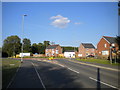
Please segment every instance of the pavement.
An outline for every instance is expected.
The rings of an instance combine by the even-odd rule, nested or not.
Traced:
[[[114,71],[105,69],[98,68],[89,66],[90,65],[85,65],[77,63],[72,62],[72,61],[61,59],[57,60],[24,60],[24,61],[21,65],[16,74],[16,75],[9,85],[8,88],[41,88],[45,89],[50,88],[96,88],[94,89],[102,88],[117,89],[119,88],[118,83],[118,71]]]

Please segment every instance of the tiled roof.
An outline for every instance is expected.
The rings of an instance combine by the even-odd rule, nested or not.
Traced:
[[[50,45],[45,49],[54,49],[58,46],[60,46],[58,44],[56,45]]]
[[[85,47],[83,48],[94,48],[95,50],[95,48],[92,43],[83,43],[81,44]]]
[[[114,37],[103,36],[110,44],[115,43],[116,43],[116,38]]]

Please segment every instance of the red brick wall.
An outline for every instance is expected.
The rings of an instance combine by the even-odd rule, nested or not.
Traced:
[[[97,45],[97,55],[100,56],[102,55],[102,51],[107,50],[110,52],[110,44],[103,38],[102,38]],[[106,43],[106,48],[105,46]],[[109,55],[108,54],[108,56],[109,56]]]
[[[82,54],[82,57],[86,57],[86,53],[88,53],[89,56],[92,52],[94,56],[95,54],[95,49],[93,48],[83,48],[85,47],[81,44],[78,50],[79,50],[79,54]]]
[[[81,43],[80,46],[78,50],[79,54],[82,54],[82,58],[83,57],[87,56],[85,54],[85,49]]]
[[[49,53],[50,58],[51,56],[54,56],[57,57],[59,53],[60,54],[62,54],[62,48],[59,46],[57,46],[54,50],[53,48],[54,54],[55,55],[52,55],[52,49],[47,49],[49,51],[46,51],[46,48],[45,51],[45,56],[47,52],[48,54]],[[58,50],[58,53],[57,55],[56,53],[56,50]]]

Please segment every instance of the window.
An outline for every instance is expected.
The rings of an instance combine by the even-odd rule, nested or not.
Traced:
[[[48,50],[49,49],[46,49],[46,53]]]
[[[107,44],[104,44],[105,49],[107,46]]]
[[[86,56],[90,54],[86,53]]]
[[[46,52],[46,56],[49,56],[48,52],[47,54]]]
[[[109,52],[107,51],[102,51],[102,55],[109,55]]]
[[[78,54],[79,57],[82,57],[82,54]]]
[[[56,50],[56,54],[58,54],[58,50]]]
[[[114,47],[115,45],[113,42],[112,46]]]
[[[52,49],[52,53],[55,53],[54,50],[55,49]]]

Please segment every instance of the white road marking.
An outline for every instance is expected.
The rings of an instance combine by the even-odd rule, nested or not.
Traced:
[[[70,70],[74,72],[79,73],[79,72],[70,68],[67,68]]]
[[[81,62],[79,62],[68,60],[69,61],[76,63],[82,64],[95,67],[100,68],[106,69],[110,70],[117,71],[119,72],[120,70],[111,68],[101,66],[97,65],[90,64]]]
[[[103,84],[113,88],[117,88],[118,90],[118,88],[112,85],[105,83],[101,81],[98,81],[98,80],[91,77],[89,77],[90,79],[95,81],[98,82],[102,83]]]
[[[38,72],[34,64],[31,62],[37,74],[39,79],[42,84],[43,88],[46,90],[46,88]]]
[[[65,66],[61,64],[57,64],[61,66],[61,67],[65,67]]]
[[[8,90],[9,87],[12,83],[16,75],[16,74],[18,71],[21,65],[21,63],[16,71],[15,75],[13,76],[7,87]]]

